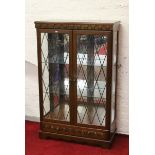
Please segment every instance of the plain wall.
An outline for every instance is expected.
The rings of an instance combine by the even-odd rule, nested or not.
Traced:
[[[129,50],[128,41],[128,0],[85,0],[26,0],[26,16],[25,21],[26,25],[25,38],[25,44],[26,52],[25,57],[26,61],[31,63],[26,63],[26,95],[25,93],[26,99],[26,105],[25,112],[27,118],[35,117],[39,117],[38,87],[36,66],[37,64],[37,54],[36,33],[34,23],[34,21],[41,20],[61,20],[59,21],[67,20],[71,21],[72,20],[117,20],[121,21],[119,45],[119,63],[121,66],[118,71],[118,88],[117,92],[118,92],[117,96],[118,100],[117,105],[117,124],[118,132],[128,134],[129,132],[129,124],[128,120],[129,116],[128,108],[129,110],[128,93],[128,48]]]

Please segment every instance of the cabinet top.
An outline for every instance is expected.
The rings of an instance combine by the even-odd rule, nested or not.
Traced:
[[[98,20],[84,21],[80,20],[76,21],[72,20],[73,21],[58,21],[55,20],[51,21],[35,21],[34,24],[35,22],[35,27],[39,29],[60,29],[77,30],[119,30],[120,21],[110,21]]]

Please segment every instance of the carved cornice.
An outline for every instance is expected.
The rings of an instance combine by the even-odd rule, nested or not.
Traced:
[[[58,23],[42,22],[35,22],[35,27],[39,29],[60,29],[75,30],[113,30],[114,26],[114,24],[110,24],[98,23],[92,23],[88,24],[84,23]],[[117,25],[116,23],[115,25]]]

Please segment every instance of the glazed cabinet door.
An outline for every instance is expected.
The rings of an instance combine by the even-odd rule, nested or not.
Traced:
[[[76,123],[80,126],[94,127],[101,128],[109,128],[110,114],[109,115],[110,105],[110,96],[108,92],[110,91],[110,84],[111,80],[108,76],[110,75],[110,63],[107,61],[110,61],[110,55],[107,53],[111,53],[111,31],[94,31],[82,30],[73,31],[73,38],[74,64],[74,71],[75,89],[75,97],[74,95],[75,103],[75,112],[76,114],[75,119]]]
[[[70,96],[71,88],[70,81],[72,66],[71,54],[72,46],[72,31],[68,30],[56,30],[44,29],[40,29],[37,31],[38,35],[38,57],[39,81],[40,103],[40,115],[41,121],[59,122],[64,123],[69,123],[72,121],[71,112],[71,94]]]

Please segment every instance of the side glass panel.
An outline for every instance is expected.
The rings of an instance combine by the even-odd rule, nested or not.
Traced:
[[[43,108],[44,118],[55,120],[66,121],[70,121],[70,111],[69,102],[70,104],[69,97],[69,38],[69,34],[59,33],[41,33],[41,44],[42,64],[42,75],[43,95]]]
[[[115,117],[115,99],[116,85],[116,59],[117,45],[117,32],[114,32],[113,37],[113,41],[114,45],[113,48],[112,63],[112,88],[111,103],[111,123],[114,121]]]
[[[78,33],[77,38],[77,123],[84,124],[101,126],[105,126],[106,108],[106,82],[107,62],[107,36],[101,34],[97,35],[96,34],[90,35],[79,35]]]

